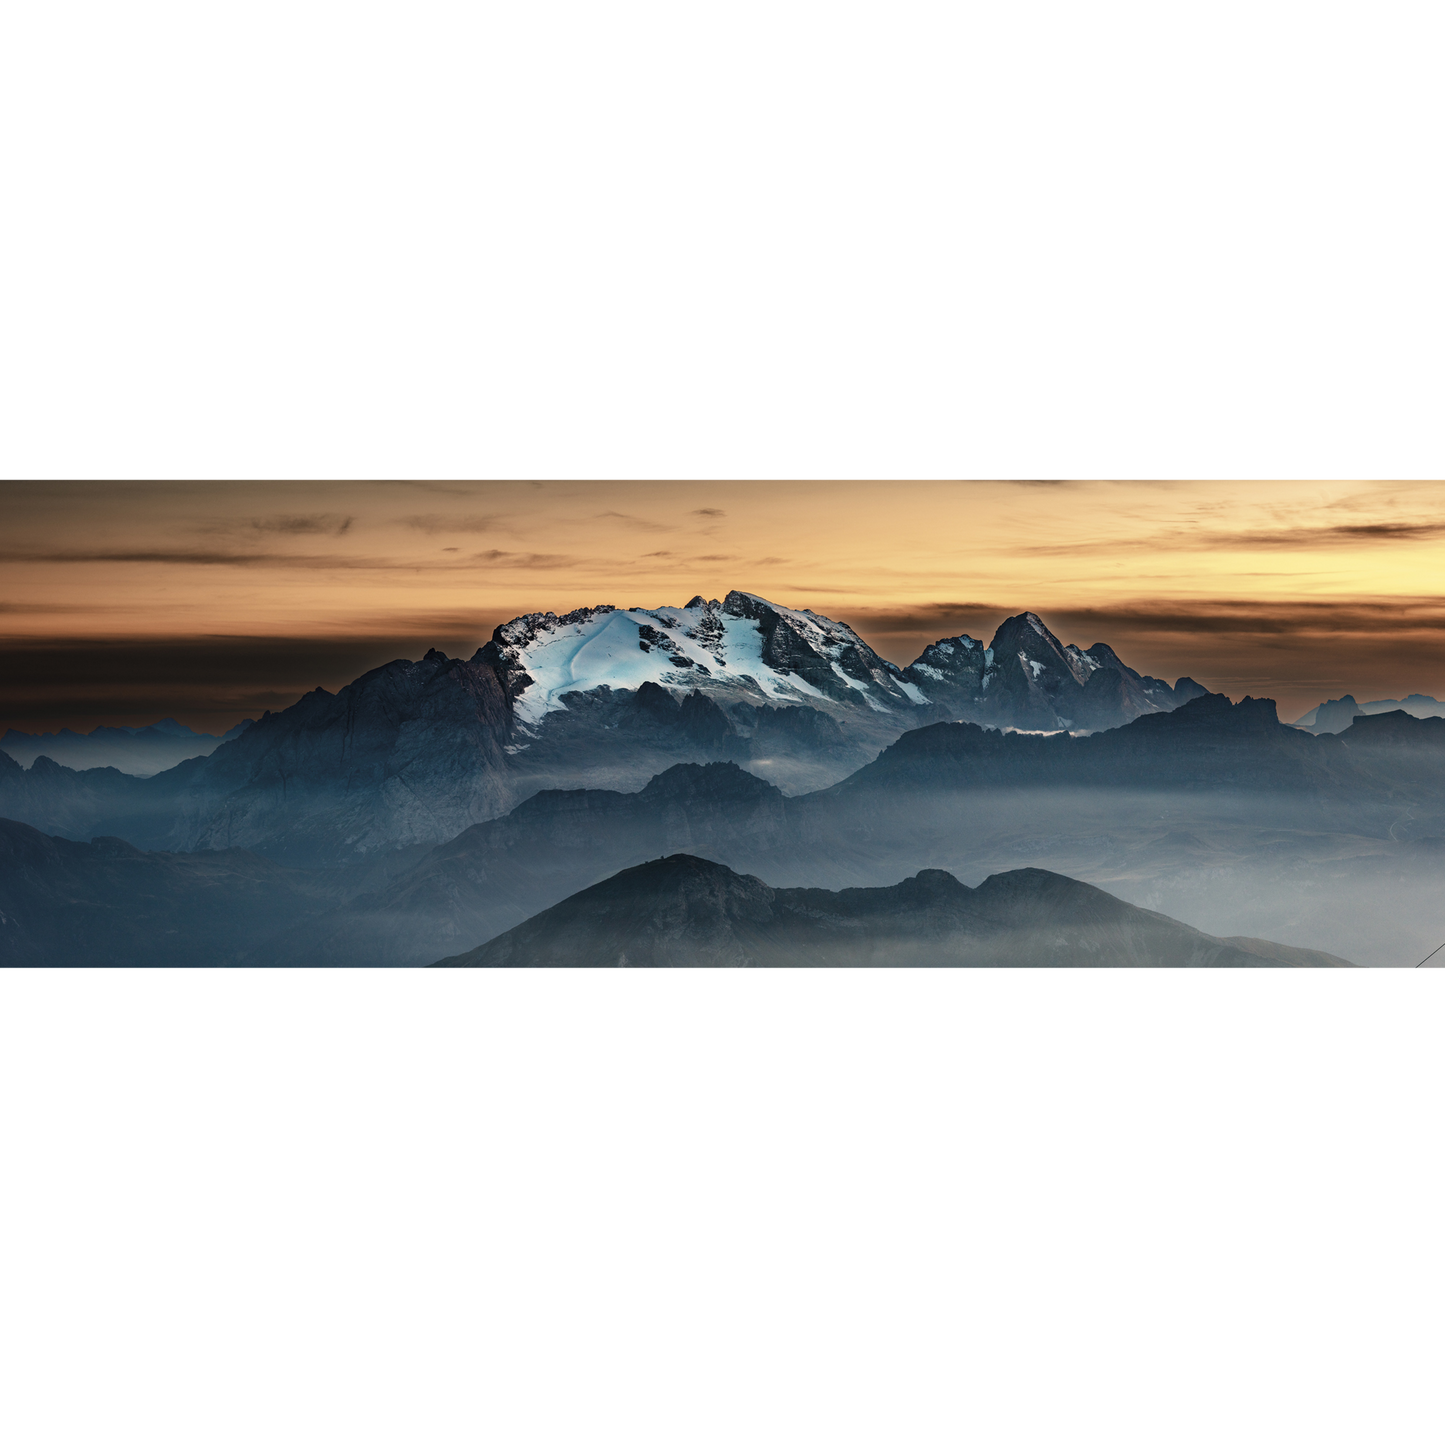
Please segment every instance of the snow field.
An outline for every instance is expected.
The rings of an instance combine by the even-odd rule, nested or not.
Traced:
[[[756,689],[771,701],[796,703],[806,698],[824,699],[824,694],[795,674],[781,675],[763,662],[761,633],[757,621],[712,613],[722,628],[722,639],[711,644],[684,634],[704,620],[704,608],[661,607],[654,610],[636,608],[600,613],[581,622],[544,625],[532,640],[515,648],[516,659],[532,680],[515,701],[515,712],[524,723],[536,726],[547,712],[565,710],[562,694],[605,686],[632,691],[648,681],[675,691],[705,685]],[[663,636],[663,642],[651,642],[647,651],[640,645],[644,626]]]

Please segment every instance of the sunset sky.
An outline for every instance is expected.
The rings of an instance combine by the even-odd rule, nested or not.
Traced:
[[[467,655],[512,615],[602,603],[653,607],[738,588],[848,621],[884,655],[905,664],[930,640],[964,631],[987,637],[1005,615],[1031,608],[1067,643],[1110,642],[1133,667],[1173,680],[1184,673],[1219,691],[1276,697],[1286,718],[1345,690],[1364,698],[1445,693],[1445,482],[875,482],[3,483],[0,540],[0,725],[34,731],[175,717],[209,731],[287,704],[317,684],[333,690],[370,666],[434,646]]]

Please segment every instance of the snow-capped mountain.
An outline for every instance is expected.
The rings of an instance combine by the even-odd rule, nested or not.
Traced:
[[[896,665],[878,656],[848,625],[811,612],[784,608],[754,595],[733,591],[721,602],[696,596],[684,606],[647,609],[595,606],[564,614],[528,614],[496,628],[492,643],[477,655],[493,662],[504,682],[520,727],[534,731],[549,713],[566,710],[565,696],[602,687],[633,690],[644,684],[765,705],[861,704],[879,714],[926,705],[926,699]]]
[[[1108,644],[1064,646],[1032,611],[1005,620],[989,645],[965,635],[938,640],[905,669],[877,655],[849,625],[813,612],[787,608],[750,593],[732,591],[722,602],[695,597],[682,607],[638,608],[592,607],[565,614],[530,614],[498,627],[492,643],[479,654],[498,668],[522,730],[536,730],[548,714],[566,710],[565,697],[603,687],[632,690],[646,683],[685,693],[699,692],[724,706],[744,701],[765,705],[857,709],[908,718],[924,708],[1021,729],[1090,731],[1120,725],[1148,712],[1165,711],[1206,690],[1186,678],[1174,687],[1127,667]]]

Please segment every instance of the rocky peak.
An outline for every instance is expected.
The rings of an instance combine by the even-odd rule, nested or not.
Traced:
[[[1124,680],[1119,688],[1110,687],[1110,692],[1117,694],[1121,717],[1130,718],[1152,711],[1166,711],[1172,709],[1178,702],[1173,688],[1164,680],[1141,674],[1123,662],[1108,644],[1096,643],[1084,651],[1070,644],[1065,650],[1079,664],[1087,690],[1100,672],[1112,673]],[[1185,695],[1196,695],[1204,690],[1195,686],[1196,691]],[[1099,695],[1099,688],[1095,686],[1095,696]]]
[[[874,652],[848,624],[830,619],[806,609],[799,611],[774,604],[754,595],[731,590],[723,601],[723,610],[731,616],[757,621],[762,644],[762,662],[779,673],[796,675],[827,698],[839,702],[861,702],[875,709],[886,710],[891,706],[910,707],[916,702],[899,683],[900,669]]]
[[[1121,672],[1138,679],[1141,675],[1122,662],[1112,647],[1103,642],[1094,644],[1079,654],[1081,658],[1088,658],[1087,666],[1089,671],[1102,667]],[[1069,651],[1077,651],[1071,647]]]
[[[585,607],[560,615],[551,612],[522,615],[494,629],[492,641],[502,648],[523,647],[544,632],[552,632],[561,627],[572,626],[615,611],[612,605],[604,604],[594,607]]]
[[[982,642],[966,634],[940,640],[927,646],[917,659],[903,670],[902,677],[916,686],[931,700],[943,702],[959,697],[966,703],[973,703],[981,690],[983,675],[992,655]]]
[[[1354,718],[1365,715],[1365,711],[1351,694],[1346,694],[1341,698],[1327,701],[1319,705],[1316,713],[1314,731],[1337,733],[1349,728]]]
[[[782,801],[782,794],[775,786],[730,762],[713,762],[705,764],[678,764],[655,776],[642,790],[641,795],[647,799],[735,801]]]
[[[1080,663],[1077,649],[1071,654],[1035,613],[1027,612],[1004,620],[996,631],[991,647],[994,656],[993,667],[1001,670],[1018,662],[1045,693],[1057,693],[1067,678],[1082,687],[1092,668]]]
[[[991,720],[1028,730],[1047,730],[1072,727],[1075,723],[1075,704],[1089,674],[1075,656],[1071,655],[1035,614],[1026,613],[1005,619],[996,632],[990,650],[992,658],[982,680],[981,714]]]
[[[926,868],[896,885],[894,891],[902,902],[913,906],[926,908],[942,902],[957,903],[968,899],[973,891],[957,879],[952,873],[937,868]]]
[[[1120,726],[1136,717],[1176,706],[1174,690],[1162,680],[1142,675],[1125,664],[1108,644],[1096,643],[1085,651],[1074,644],[1063,645],[1036,613],[1026,611],[1003,620],[988,648],[965,635],[932,643],[901,675],[921,692],[925,701],[941,704],[963,717],[1024,730],[1095,730]],[[1195,693],[1204,691],[1196,684],[1188,683]]]

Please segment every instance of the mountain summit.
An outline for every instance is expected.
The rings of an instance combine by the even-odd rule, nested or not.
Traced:
[[[674,690],[699,691],[716,699],[779,706],[835,705],[914,717],[919,709],[937,708],[948,716],[1028,730],[1091,730],[1119,726],[1149,712],[1167,711],[1206,690],[1186,677],[1173,686],[1128,667],[1107,644],[1064,646],[1033,611],[1005,619],[988,646],[966,635],[940,639],[905,669],[881,657],[846,623],[734,589],[721,602],[696,596],[683,607],[619,609],[606,604],[563,614],[531,614],[502,625],[473,661],[490,663],[504,679],[517,719],[524,728],[536,728],[547,714],[567,709],[566,696],[600,687],[635,689],[647,682]]]
[[[948,706],[955,717],[1000,727],[1045,731],[1091,731],[1119,726],[1147,713],[1167,711],[1207,690],[1185,677],[1173,686],[1127,667],[1108,644],[1097,643],[1086,650],[1061,643],[1036,613],[1026,612],[1006,619],[998,628],[989,647],[965,635],[934,643],[902,673],[929,699]]]
[[[647,682],[667,688],[725,695],[757,704],[804,705],[820,702],[863,705],[879,712],[914,708],[926,703],[919,690],[903,679],[902,670],[879,656],[848,626],[807,610],[791,610],[749,593],[730,591],[722,602],[697,596],[681,607],[619,609],[607,604],[562,614],[529,614],[498,627],[474,661],[491,663],[503,678],[517,718],[524,728],[536,728],[547,714],[566,709],[565,696],[601,687],[634,689]]]

